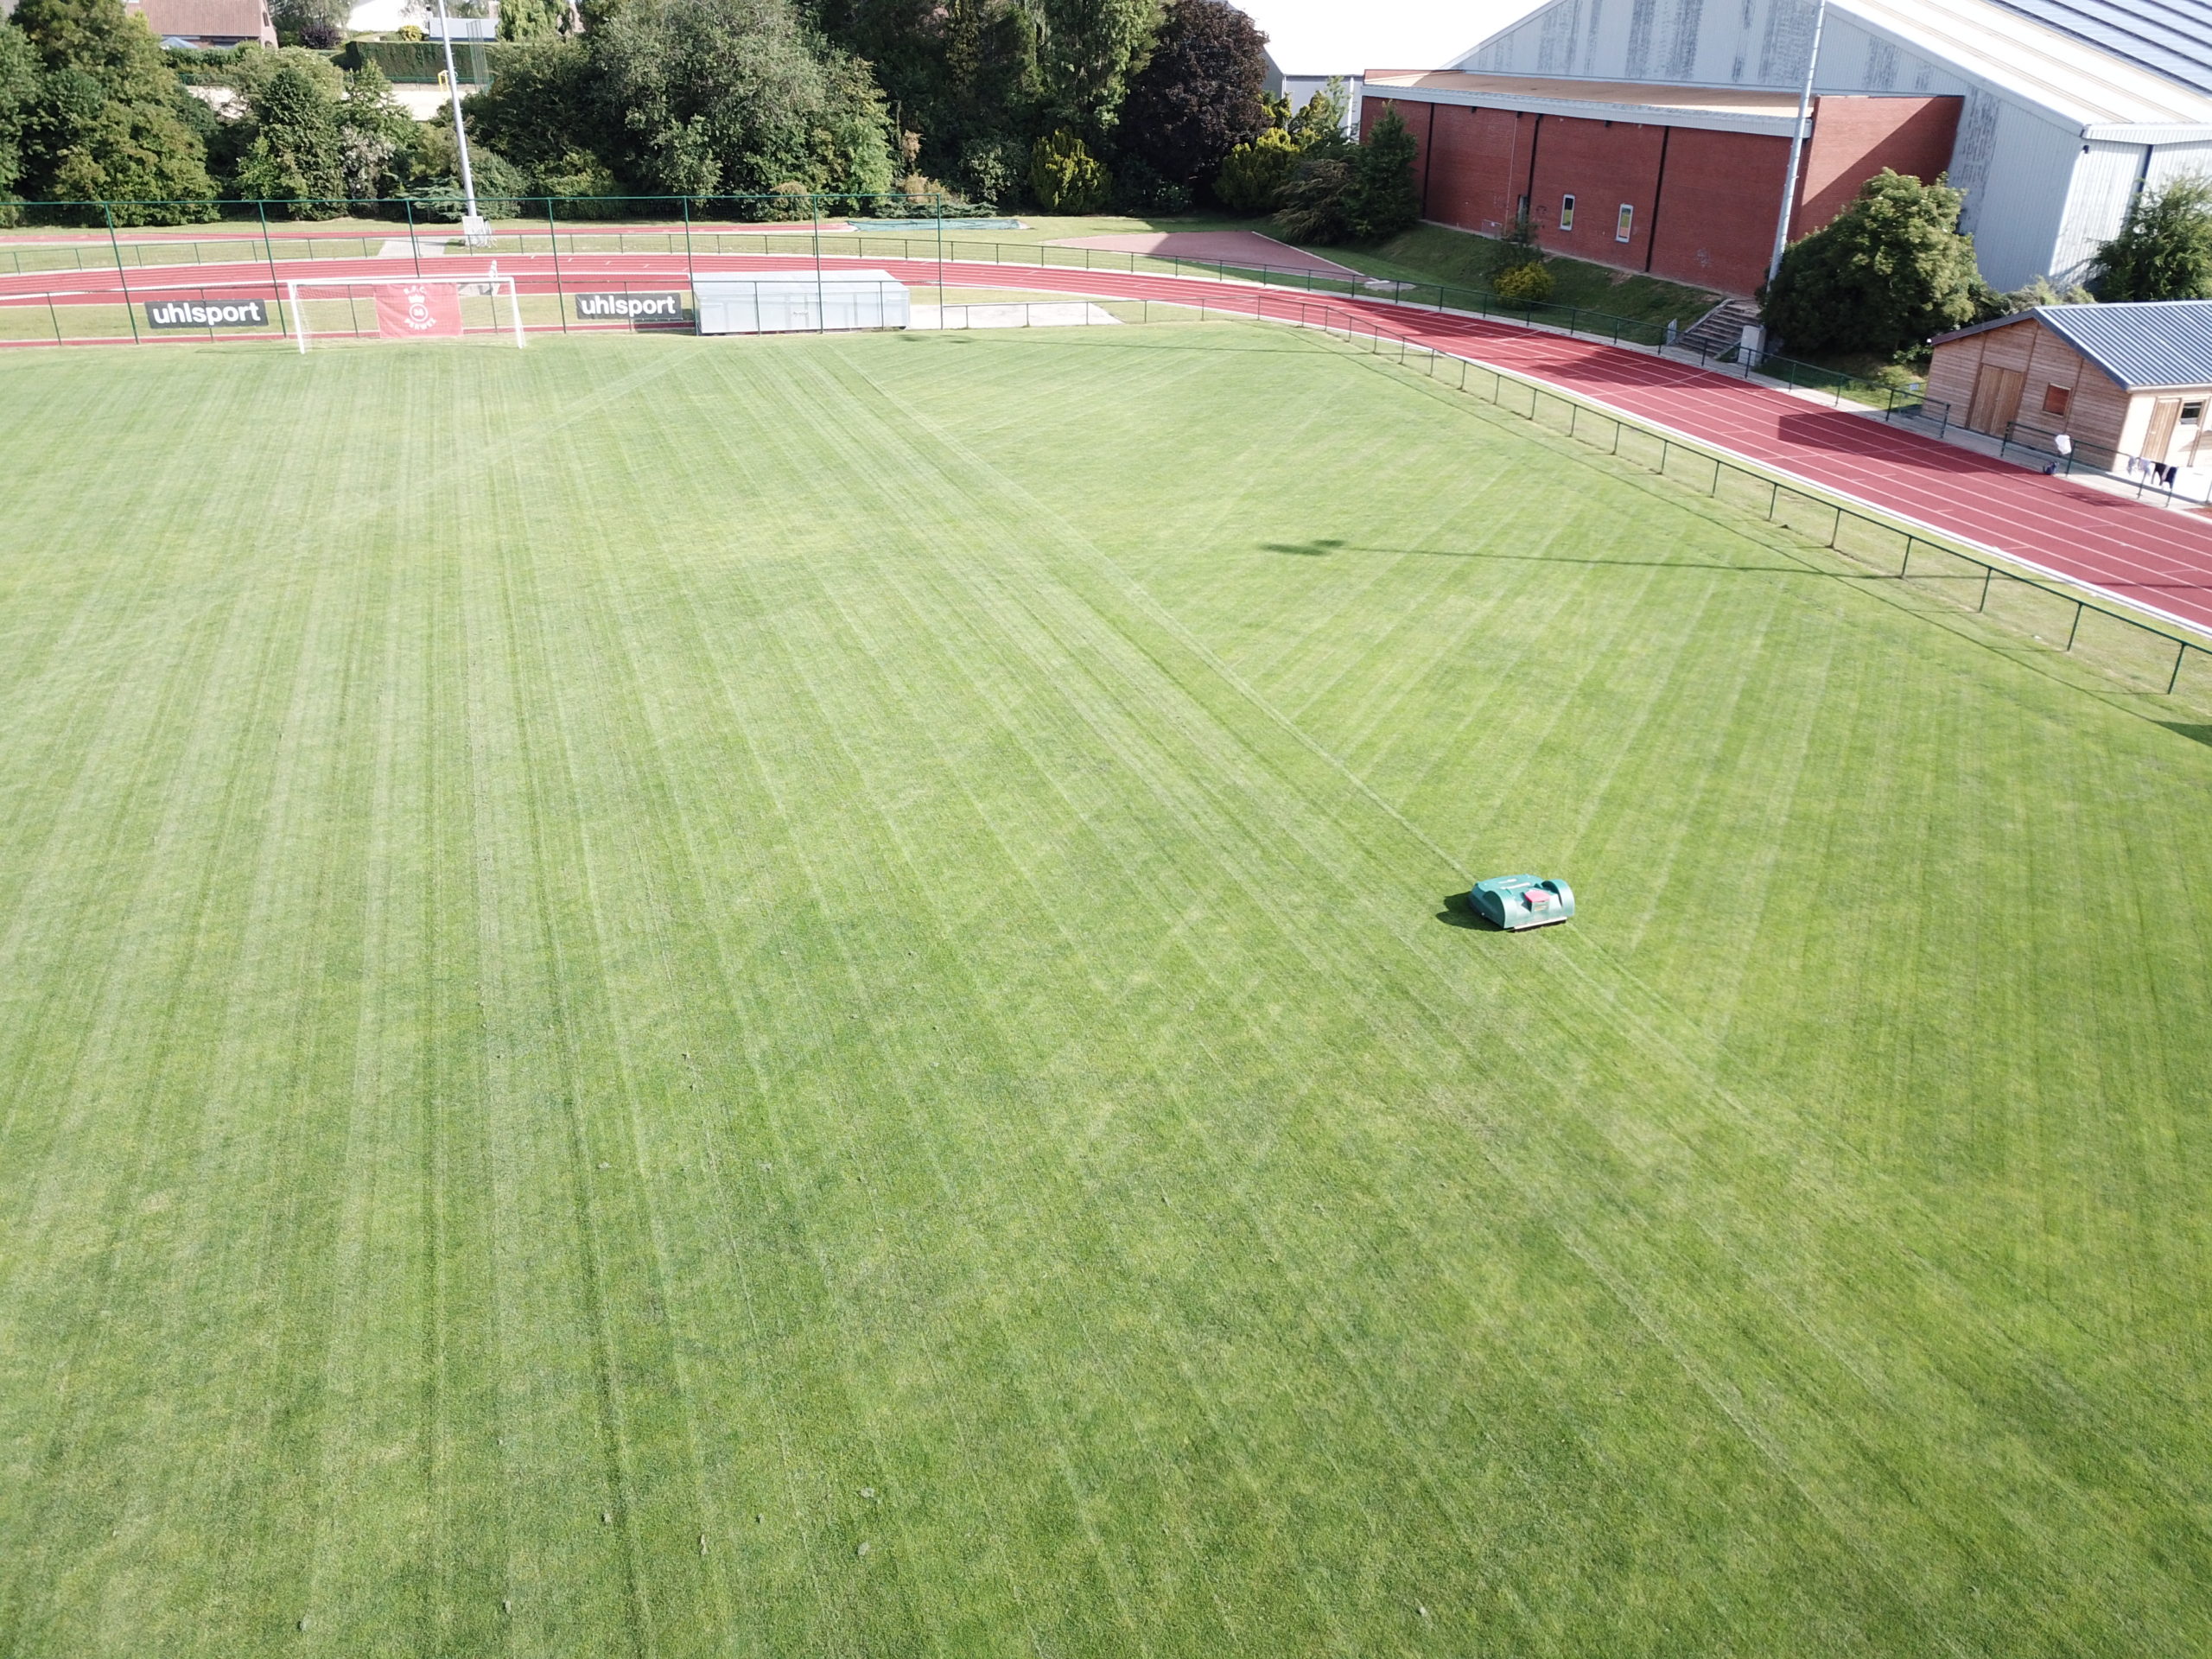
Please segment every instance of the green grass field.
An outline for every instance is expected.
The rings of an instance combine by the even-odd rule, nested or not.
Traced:
[[[2181,1655],[2212,1646],[2211,748],[2167,709],[2088,686],[1692,493],[1287,331],[1220,325],[747,342],[612,336],[493,346],[23,352],[0,374],[0,1654]],[[1580,916],[1535,936],[1478,931],[1444,901],[1471,878],[1531,869],[1573,882]]]

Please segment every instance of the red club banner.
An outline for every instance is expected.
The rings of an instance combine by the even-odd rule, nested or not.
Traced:
[[[459,288],[452,284],[391,283],[378,285],[375,291],[379,336],[385,339],[457,337],[462,334],[462,319]]]

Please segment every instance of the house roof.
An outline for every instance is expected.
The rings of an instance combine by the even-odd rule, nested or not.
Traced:
[[[141,14],[156,36],[256,40],[262,37],[266,13],[264,0],[133,0],[129,9]]]
[[[2126,391],[2212,387],[2212,300],[2173,301],[2038,307],[1937,337],[1936,344],[2031,321],[2050,328]]]
[[[2006,9],[2177,80],[2201,92],[2212,96],[2212,0],[1994,0]]]

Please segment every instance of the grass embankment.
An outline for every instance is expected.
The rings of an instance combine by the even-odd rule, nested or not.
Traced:
[[[1754,518],[1289,329],[1221,325],[934,337],[538,340],[511,346],[88,350],[0,359],[0,1618],[12,1656],[422,1653],[2178,1654],[2212,1647],[2206,1076],[2212,1068],[2212,747],[2059,680],[1950,610],[1924,617]],[[1573,881],[1581,916],[1535,938],[1476,931],[1442,900],[1471,877],[1530,869]]]

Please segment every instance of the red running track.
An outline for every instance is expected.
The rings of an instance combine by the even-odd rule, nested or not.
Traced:
[[[823,265],[881,269],[912,284],[934,284],[939,274],[964,286],[1023,288],[1185,304],[1198,302],[1285,321],[1316,318],[1322,308],[1440,352],[1525,375],[1796,479],[1905,518],[2202,632],[2212,632],[2212,519],[2135,502],[2022,468],[1883,423],[1655,355],[1495,322],[1380,302],[1183,276],[1132,275],[1103,270],[825,257]],[[680,255],[571,255],[559,261],[560,285],[572,291],[595,283],[682,282],[688,270]],[[149,267],[128,273],[133,293],[174,278],[176,288],[271,296],[266,264],[223,266]],[[548,255],[437,259],[438,276],[468,276],[495,263],[531,294],[555,291],[555,264]],[[404,280],[410,272],[390,260],[286,261],[285,279]],[[114,272],[68,273],[69,289],[79,302],[113,302],[124,285]],[[690,270],[793,269],[788,255],[699,256]],[[0,303],[31,302],[54,274],[0,277]]]

